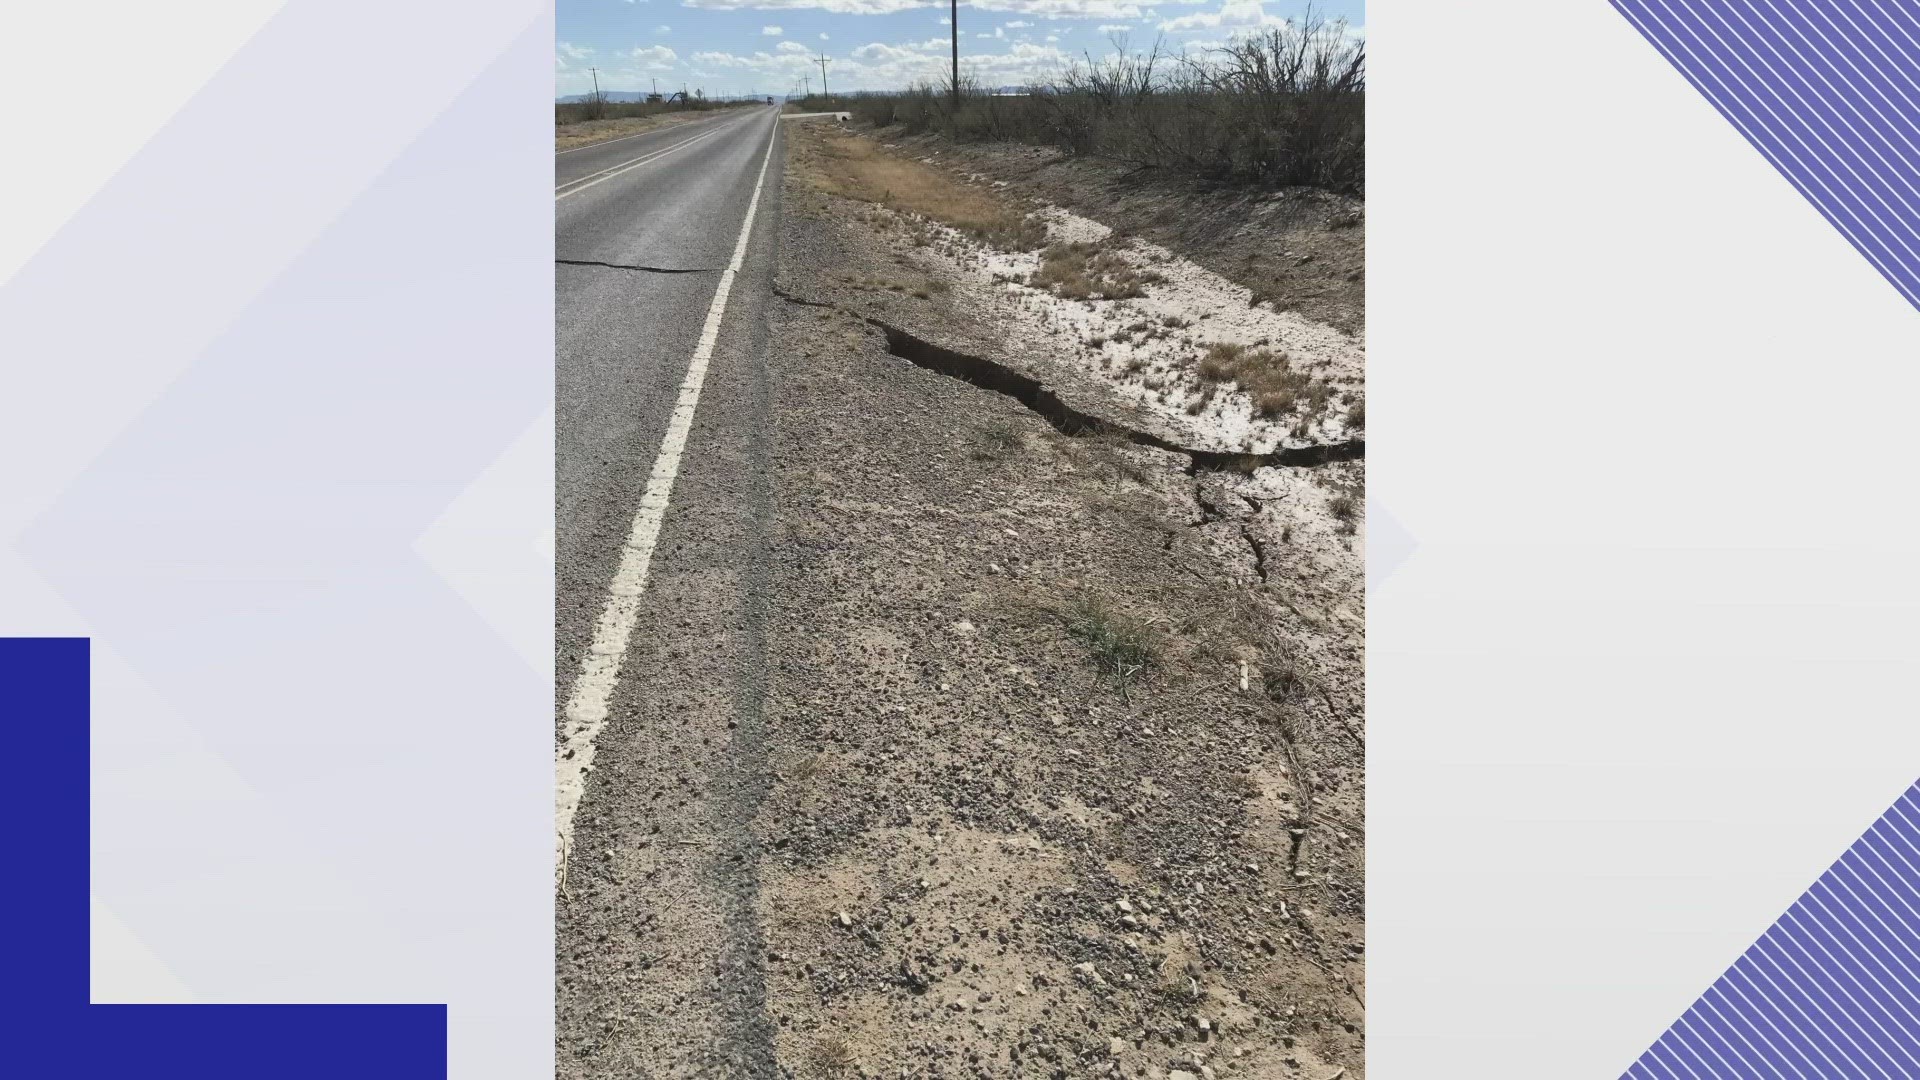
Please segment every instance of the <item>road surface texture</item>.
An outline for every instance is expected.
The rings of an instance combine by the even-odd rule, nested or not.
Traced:
[[[1319,507],[1361,467],[1346,444],[1313,464],[1232,471],[1143,433],[1153,421],[1091,387],[1034,383],[1045,341],[1013,329],[1002,292],[953,274],[883,208],[816,191],[790,168],[818,125],[755,109],[557,157],[559,833],[556,1068],[558,1077],[1335,1077],[1363,1076],[1357,598],[1324,585],[1358,541],[1292,505]],[[708,356],[691,415],[686,386]]]

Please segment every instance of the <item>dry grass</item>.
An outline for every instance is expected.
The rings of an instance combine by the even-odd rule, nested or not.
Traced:
[[[1024,438],[1012,424],[1002,420],[995,420],[986,424],[976,433],[971,456],[977,460],[1001,460],[1016,454],[1024,447]]]
[[[1357,530],[1362,509],[1360,502],[1352,493],[1343,492],[1334,496],[1328,503],[1328,509],[1341,524],[1341,531],[1349,535],[1354,534]]]
[[[1066,613],[1065,619],[1068,632],[1088,649],[1098,669],[1124,696],[1126,688],[1152,664],[1158,651],[1151,629],[1146,623],[1097,598],[1087,596]]]
[[[1326,380],[1293,369],[1286,353],[1263,347],[1252,348],[1232,343],[1209,344],[1196,369],[1202,380],[1215,384],[1232,383],[1247,393],[1258,417],[1273,418],[1298,413],[1303,427],[1324,418],[1332,399],[1333,388]]]
[[[605,116],[597,119],[584,119],[585,107],[574,105],[558,105],[556,117],[556,151],[566,150],[653,130],[675,126],[713,115],[716,106],[697,109],[668,110],[658,103],[607,103]]]
[[[895,156],[870,139],[814,125],[805,125],[794,129],[790,167],[802,182],[823,192],[883,206],[936,221],[1005,250],[1028,251],[1045,242],[1045,224],[1000,194],[975,185],[958,183],[953,177],[922,163]]]
[[[843,1035],[833,1034],[821,1037],[815,1047],[817,1061],[822,1068],[833,1074],[837,1074],[852,1069],[857,1063],[855,1052],[850,1041]]]
[[[1134,298],[1144,295],[1144,286],[1164,280],[1156,271],[1143,271],[1129,263],[1116,249],[1089,242],[1054,243],[1044,250],[1040,268],[1030,275],[1028,284],[1037,289],[1048,290],[1063,298],[1077,300]]]
[[[1104,424],[1096,424],[1079,432],[1073,441],[1079,449],[1082,462],[1093,471],[1108,473],[1114,491],[1118,491],[1123,481],[1129,480],[1137,484],[1145,484],[1149,478],[1148,474],[1129,454],[1133,442],[1123,430]]]

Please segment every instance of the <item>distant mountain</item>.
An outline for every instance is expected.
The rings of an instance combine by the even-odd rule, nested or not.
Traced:
[[[642,91],[610,91],[602,92],[602,99],[611,102],[645,102],[648,98],[650,93]],[[592,99],[592,94],[577,94],[558,98],[557,102],[563,104],[573,104],[586,102]]]

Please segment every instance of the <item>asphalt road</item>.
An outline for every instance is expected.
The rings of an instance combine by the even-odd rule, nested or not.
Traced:
[[[686,437],[634,620],[577,811],[557,825],[569,848],[556,906],[556,1074],[561,1077],[766,1076],[774,1072],[753,905],[759,886],[749,824],[764,792],[765,549],[770,513],[766,342],[782,161],[778,109],[757,107],[556,156],[557,730],[567,732],[566,705],[606,612],[642,503],[680,409]],[[757,212],[712,339],[705,383],[691,411],[682,390],[758,187]]]

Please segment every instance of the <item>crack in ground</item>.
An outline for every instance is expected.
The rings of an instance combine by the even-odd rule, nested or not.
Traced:
[[[594,267],[636,272],[667,274],[719,273],[726,267],[698,268],[674,268],[629,264],[618,264],[601,261],[556,258],[555,263],[559,265]]]
[[[1268,581],[1267,559],[1265,547],[1255,534],[1249,523],[1243,522],[1240,527],[1241,535],[1252,551],[1254,558],[1254,569],[1260,581],[1264,583]]]
[[[1204,450],[1182,446],[1156,435],[1079,410],[1064,401],[1041,381],[994,361],[945,348],[881,320],[853,312],[837,304],[799,298],[775,286],[775,296],[795,304],[838,311],[872,325],[884,333],[890,353],[924,368],[1012,398],[1037,414],[1063,434],[1074,436],[1103,431],[1113,433],[1128,442],[1188,456],[1187,473],[1231,471],[1249,475],[1262,466],[1291,467],[1312,466],[1364,458],[1365,438],[1259,453]]]
[[[1201,520],[1189,527],[1202,528],[1215,522],[1227,519],[1230,515],[1208,498],[1203,482],[1195,482],[1194,498],[1201,511]]]
[[[1039,380],[991,360],[938,346],[881,320],[852,312],[837,304],[798,298],[775,286],[774,293],[779,298],[798,305],[828,309],[860,319],[885,333],[889,353],[924,368],[1015,399],[1065,435],[1073,436],[1102,431],[1112,432],[1130,442],[1188,456],[1187,475],[1196,477],[1203,472],[1237,472],[1247,476],[1262,466],[1303,467],[1364,458],[1365,438],[1350,439],[1340,443],[1283,449],[1262,454],[1202,450],[1181,446],[1163,438],[1089,414],[1069,405]],[[1268,554],[1248,522],[1241,522],[1238,531],[1252,553],[1255,574],[1262,583],[1268,582]],[[1193,493],[1202,515],[1198,528],[1233,517],[1206,495],[1203,481],[1196,480]],[[1166,546],[1171,549],[1171,533]]]

